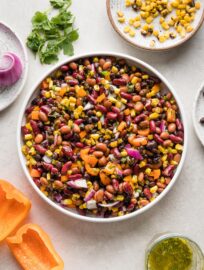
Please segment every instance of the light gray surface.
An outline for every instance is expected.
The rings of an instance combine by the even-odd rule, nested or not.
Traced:
[[[167,196],[155,207],[141,216],[121,223],[113,224],[92,224],[78,221],[64,216],[58,213],[41,200],[28,183],[20,166],[17,154],[16,141],[16,128],[18,115],[23,99],[38,77],[42,75],[50,67],[40,65],[33,55],[29,51],[29,60],[30,66],[28,80],[23,92],[16,102],[8,109],[0,115],[0,125],[1,129],[0,138],[0,177],[11,181],[32,199],[33,208],[27,221],[37,223],[43,227],[50,235],[56,248],[65,262],[65,270],[73,269],[78,270],[82,269],[87,270],[121,270],[125,269],[132,270],[143,270],[145,247],[155,234],[168,231],[182,233],[196,240],[204,250],[204,209],[203,182],[204,168],[203,163],[204,151],[193,130],[192,119],[192,109],[194,97],[204,78],[204,27],[200,30],[193,40],[176,50],[165,53],[149,53],[135,49],[126,44],[112,29],[106,14],[105,0],[73,0],[73,10],[77,17],[76,21],[80,31],[80,38],[75,45],[75,53],[82,53],[88,51],[106,50],[127,53],[142,59],[155,66],[171,83],[177,90],[185,109],[189,124],[189,146],[187,159],[182,172],[176,184]],[[14,1],[0,0],[0,19],[6,22],[11,26],[15,28],[21,38],[25,39],[30,30],[30,20],[35,10],[47,9],[49,1],[41,0],[18,0]],[[0,245],[0,270],[20,270],[5,245]]]

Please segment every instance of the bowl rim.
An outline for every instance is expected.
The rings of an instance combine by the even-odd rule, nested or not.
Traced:
[[[204,91],[204,82],[202,82],[202,83],[198,89],[198,90],[195,97],[193,105],[193,110],[192,114],[193,122],[194,129],[197,136],[197,137],[202,145],[203,147],[204,145],[204,140],[202,140],[199,130],[197,126],[197,123],[198,119],[196,117],[196,113],[197,103],[201,92]]]
[[[24,77],[21,84],[16,93],[10,100],[10,101],[1,108],[0,107],[0,112],[1,112],[11,105],[19,96],[21,94],[27,80],[28,74],[28,66],[29,68],[28,60],[28,56],[26,48],[24,44],[18,34],[6,23],[0,20],[0,25],[2,25],[8,29],[14,35],[16,39],[19,43],[21,47],[25,58],[24,67]]]
[[[136,58],[123,53],[120,53],[108,51],[100,51],[96,52],[90,52],[76,55],[69,58],[57,64],[43,74],[34,86],[25,99],[22,106],[21,113],[20,111],[17,127],[17,142],[18,154],[22,168],[29,182],[34,189],[41,198],[51,206],[60,212],[68,216],[70,216],[79,220],[87,221],[95,223],[109,223],[116,222],[129,219],[129,218],[137,216],[145,212],[151,208],[159,202],[169,191],[175,183],[180,173],[184,163],[186,157],[187,147],[187,123],[183,107],[178,97],[176,92],[163,75],[159,73],[156,69],[151,66],[143,61]],[[32,96],[38,88],[43,79],[59,68],[60,66],[72,61],[75,61],[81,58],[92,57],[95,56],[112,56],[134,62],[136,65],[138,64],[148,71],[161,79],[164,84],[172,93],[179,107],[180,114],[183,122],[185,132],[184,133],[184,146],[182,155],[181,160],[171,181],[162,193],[153,201],[146,206],[138,210],[123,216],[106,218],[94,217],[83,216],[77,213],[72,212],[63,208],[44,195],[35,184],[27,169],[25,161],[21,149],[21,126],[25,111],[29,101]]]
[[[112,0],[106,0],[106,8],[109,20],[113,28],[118,35],[130,45],[134,46],[135,47],[146,51],[161,52],[170,51],[168,50],[174,49],[181,46],[182,45],[186,42],[188,41],[198,32],[202,25],[204,21],[204,7],[203,10],[202,15],[200,20],[198,23],[198,24],[191,33],[188,33],[185,38],[182,39],[177,43],[164,48],[154,48],[142,46],[137,44],[133,41],[129,40],[119,29],[115,22],[114,21],[112,14],[110,5],[111,1]]]

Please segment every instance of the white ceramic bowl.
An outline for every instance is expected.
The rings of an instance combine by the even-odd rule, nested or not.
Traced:
[[[27,178],[32,186],[42,199],[46,201],[48,204],[64,214],[78,219],[87,221],[92,222],[107,223],[125,220],[129,218],[137,216],[143,213],[158,203],[169,191],[172,187],[176,181],[182,169],[186,154],[187,144],[186,121],[182,105],[178,97],[176,92],[166,79],[156,70],[152,67],[144,62],[140,60],[130,56],[124,54],[111,52],[97,52],[93,53],[88,53],[72,57],[61,63],[53,67],[49,72],[45,74],[38,80],[29,94],[25,100],[20,113],[18,125],[17,136],[17,143],[20,160],[23,169],[25,173]],[[127,62],[141,68],[151,74],[160,78],[162,82],[163,87],[171,91],[174,96],[179,107],[181,116],[184,126],[184,148],[181,160],[173,178],[170,183],[162,193],[152,202],[143,208],[129,214],[120,217],[104,218],[89,216],[83,216],[79,214],[74,210],[64,209],[48,198],[40,191],[33,181],[26,166],[26,162],[21,150],[23,143],[21,133],[21,127],[24,123],[25,119],[24,115],[26,107],[30,104],[31,100],[36,96],[39,88],[39,86],[43,79],[48,76],[62,65],[66,64],[68,62],[75,61],[81,58],[90,57],[93,56],[114,56],[114,57],[126,59]]]
[[[204,128],[203,124],[200,123],[200,120],[203,116],[204,118],[204,94],[203,96],[204,90],[204,82],[203,82],[197,93],[194,101],[193,110],[193,122],[195,131],[198,138],[203,146],[204,146]]]

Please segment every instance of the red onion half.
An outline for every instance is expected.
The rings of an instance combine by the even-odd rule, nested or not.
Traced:
[[[13,53],[9,52],[8,52],[4,54],[0,62],[0,87],[6,87],[10,86],[16,82],[17,81],[18,81],[22,73],[23,68],[22,65],[21,61],[18,56]]]

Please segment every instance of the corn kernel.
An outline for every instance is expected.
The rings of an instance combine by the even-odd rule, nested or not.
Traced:
[[[150,188],[150,192],[153,194],[157,192],[158,188],[158,186],[153,186],[155,187]]]

